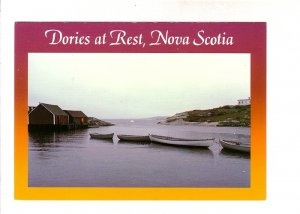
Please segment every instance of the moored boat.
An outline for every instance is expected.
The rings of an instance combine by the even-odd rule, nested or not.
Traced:
[[[114,133],[103,134],[101,133],[90,133],[90,137],[96,139],[112,139],[114,134]]]
[[[208,147],[214,144],[214,138],[193,139],[181,138],[176,138],[167,136],[153,135],[149,135],[151,141],[153,142],[171,145],[181,146],[185,146],[202,147]]]
[[[224,149],[226,149],[242,152],[248,152],[249,154],[250,150],[250,144],[241,144],[240,142],[225,140],[219,140],[220,143]]]
[[[142,142],[150,142],[150,140],[149,135],[123,135],[120,134],[116,136],[121,140],[127,141]]]

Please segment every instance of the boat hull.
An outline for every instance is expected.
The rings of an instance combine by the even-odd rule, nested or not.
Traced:
[[[170,145],[181,146],[201,147],[208,147],[214,144],[214,139],[213,138],[209,139],[190,139],[176,138],[164,136],[154,135],[149,135],[151,141],[153,142]]]
[[[114,134],[115,133],[104,134],[94,133],[90,133],[90,137],[96,139],[112,139]]]
[[[226,149],[235,151],[242,152],[250,153],[250,145],[240,144],[237,142],[229,141],[225,140],[221,140],[219,141],[223,148]]]
[[[117,135],[120,140],[128,141],[141,142],[150,142],[150,139],[148,135],[144,136],[134,135]]]

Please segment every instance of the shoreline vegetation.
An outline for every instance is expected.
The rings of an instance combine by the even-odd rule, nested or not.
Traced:
[[[204,110],[194,110],[178,113],[170,117],[167,117],[164,121],[158,122],[158,124],[167,125],[192,125],[207,126],[230,127],[250,127],[250,111],[251,105],[227,105],[216,108]]]

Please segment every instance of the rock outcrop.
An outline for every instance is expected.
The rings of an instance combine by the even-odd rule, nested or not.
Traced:
[[[91,126],[111,126],[115,124],[112,124],[112,123],[101,120],[94,117],[88,117],[88,125]]]

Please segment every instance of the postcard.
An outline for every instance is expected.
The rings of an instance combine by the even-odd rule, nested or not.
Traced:
[[[266,196],[266,22],[16,22],[15,27],[15,199],[88,200],[264,200]]]

